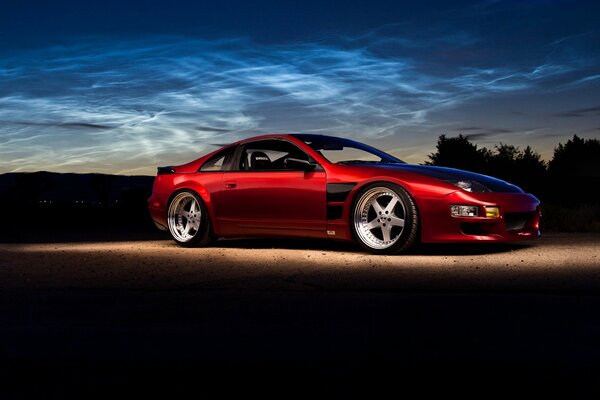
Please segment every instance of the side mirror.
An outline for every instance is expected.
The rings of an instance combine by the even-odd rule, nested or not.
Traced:
[[[311,171],[315,169],[316,165],[316,164],[312,163],[307,160],[300,159],[294,158],[286,158],[284,161],[284,165],[286,169],[294,170]]]

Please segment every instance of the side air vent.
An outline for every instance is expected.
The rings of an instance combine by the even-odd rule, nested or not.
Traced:
[[[175,172],[175,171],[172,167],[168,166],[164,167],[158,167],[157,169],[157,173],[158,175],[169,174],[174,174]]]
[[[343,208],[341,205],[327,205],[327,220],[338,220],[342,218],[342,214]]]
[[[349,182],[347,183],[328,183],[326,187],[327,193],[327,202],[344,202],[350,193],[357,183],[353,182]]]

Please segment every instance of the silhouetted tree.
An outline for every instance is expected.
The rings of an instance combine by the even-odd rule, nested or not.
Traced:
[[[526,169],[529,170],[534,171],[539,174],[545,173],[547,169],[547,165],[541,158],[540,154],[532,150],[531,146],[527,146],[517,159],[517,164],[520,170]]]
[[[596,139],[583,139],[575,135],[564,144],[560,143],[554,150],[554,155],[549,164],[551,195],[551,201],[570,206],[578,204],[600,204],[600,198],[596,196],[597,189],[600,185],[600,141]]]
[[[468,136],[459,135],[458,137],[449,138],[444,135],[440,135],[436,147],[436,152],[429,155],[430,161],[425,163],[428,165],[443,166],[467,170],[477,172],[485,172],[486,168],[486,159],[488,155],[488,150],[484,148],[478,149],[476,144],[470,142]]]
[[[533,193],[539,196],[543,194],[547,173],[546,165],[539,154],[534,151],[529,145],[522,151],[518,147],[501,143],[496,145],[494,151],[489,153],[488,158],[488,170],[489,174],[508,181],[517,185],[524,189],[525,191]]]
[[[438,140],[436,147],[437,151],[429,156],[430,161],[425,164],[458,168],[486,174],[506,180],[519,186],[525,190],[539,196],[544,193],[547,172],[546,165],[539,155],[528,146],[523,151],[513,145],[500,143],[491,150],[484,147],[478,149],[476,144],[471,143],[467,135],[451,138],[441,135]]]
[[[547,176],[547,163],[542,160],[540,154],[532,150],[531,146],[527,146],[523,152],[519,155],[516,161],[516,169],[518,174],[526,176],[530,180],[534,180],[538,178],[542,178]]]
[[[487,154],[487,172],[495,176],[507,180],[515,177],[516,161],[520,154],[519,148],[511,145],[501,143],[494,146],[494,151]]]
[[[552,175],[559,176],[569,176],[600,177],[600,141],[597,139],[584,139],[580,138],[575,134],[572,139],[568,140],[564,146],[561,142],[554,150],[554,154],[552,159],[549,163],[549,170]]]

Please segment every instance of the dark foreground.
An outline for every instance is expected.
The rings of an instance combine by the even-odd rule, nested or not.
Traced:
[[[477,247],[426,247],[409,256],[371,257],[345,245],[289,241],[231,241],[210,249],[177,249],[167,241],[34,245],[0,245],[0,316],[1,398],[113,397],[125,393],[132,396],[192,397],[255,393],[273,397],[381,397],[387,392],[395,397],[456,394],[482,398],[547,394],[598,399],[600,384],[600,236],[556,235],[532,245]]]

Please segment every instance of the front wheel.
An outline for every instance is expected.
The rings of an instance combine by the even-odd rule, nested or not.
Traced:
[[[167,215],[167,223],[169,231],[172,237],[179,245],[187,247],[208,245],[212,239],[211,234],[210,220],[205,205],[196,193],[189,191],[181,191],[174,196],[169,205]]]
[[[396,254],[407,250],[416,243],[418,235],[418,215],[415,203],[411,196],[400,186],[389,183],[376,183],[368,186],[360,191],[354,202],[351,225],[355,237],[362,247],[376,254]]]

